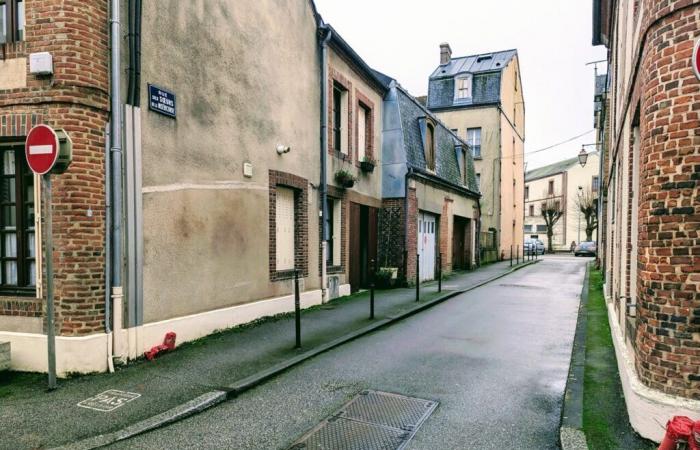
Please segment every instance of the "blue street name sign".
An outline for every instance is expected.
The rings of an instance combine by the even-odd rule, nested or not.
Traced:
[[[175,118],[176,116],[176,97],[174,93],[150,84],[148,84],[149,98],[149,109],[158,113]]]

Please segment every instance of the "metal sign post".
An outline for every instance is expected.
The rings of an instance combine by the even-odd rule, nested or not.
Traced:
[[[48,381],[49,389],[52,390],[56,388],[56,366],[55,343],[54,307],[53,276],[53,267],[52,210],[51,179],[51,173],[42,174],[45,211],[45,221],[44,225],[46,232],[46,276],[47,298],[47,336],[48,358]]]
[[[48,383],[49,390],[56,389],[56,359],[54,311],[53,256],[52,219],[51,173],[61,173],[67,169],[71,161],[71,154],[72,143],[70,138],[62,129],[57,132],[47,125],[38,124],[29,131],[25,144],[25,156],[29,167],[36,174],[42,176],[42,198],[44,214],[45,243],[46,253],[46,286],[47,296],[46,313],[47,317]]]

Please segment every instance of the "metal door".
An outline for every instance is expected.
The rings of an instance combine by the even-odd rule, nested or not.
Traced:
[[[424,213],[419,213],[418,222],[418,252],[420,256],[419,268],[421,281],[433,280],[435,275],[435,254],[437,222],[435,215]]]

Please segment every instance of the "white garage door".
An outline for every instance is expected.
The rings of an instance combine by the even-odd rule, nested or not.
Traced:
[[[436,256],[435,252],[436,242],[436,229],[437,223],[436,216],[428,213],[419,213],[418,226],[418,253],[420,256],[419,268],[420,272],[420,281],[434,280]]]
[[[276,270],[286,270],[293,269],[295,264],[294,257],[294,190],[277,186],[276,191]]]

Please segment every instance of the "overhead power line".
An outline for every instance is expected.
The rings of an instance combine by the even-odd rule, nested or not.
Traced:
[[[591,129],[591,130],[558,143],[536,150],[524,153],[526,154],[524,155],[529,155],[537,153],[548,150],[575,140],[585,136],[595,131],[595,129]]]

